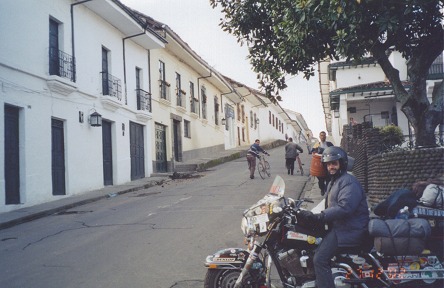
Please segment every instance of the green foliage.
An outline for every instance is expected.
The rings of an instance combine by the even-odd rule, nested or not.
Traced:
[[[370,0],[364,1],[336,0],[209,0],[213,8],[220,6],[225,17],[220,24],[223,29],[236,36],[239,41],[248,45],[250,53],[249,58],[256,72],[260,74],[261,84],[271,92],[277,93],[286,87],[284,78],[285,74],[296,74],[302,71],[307,79],[314,74],[313,65],[326,58],[336,59],[340,57],[357,60],[361,59],[377,45],[381,45],[386,49],[393,47],[404,55],[407,59],[425,47],[418,47],[418,43],[422,42],[432,36],[437,40],[442,37],[441,21],[443,17],[439,10],[442,6],[442,1],[430,0]]]
[[[382,137],[385,144],[390,146],[399,145],[404,141],[404,139],[402,131],[398,126],[392,125],[391,125],[380,128],[379,132]]]
[[[428,124],[427,133],[432,133],[437,125],[443,121],[442,94],[436,105],[429,105],[425,85],[427,72],[432,63],[443,50],[443,0],[253,0],[209,0],[213,8],[219,7],[224,15],[220,25],[222,29],[236,36],[239,42],[246,44],[249,49],[249,60],[258,76],[259,83],[269,98],[279,95],[279,91],[286,88],[285,76],[302,73],[307,80],[314,75],[315,64],[326,59],[343,59],[357,63],[370,54],[376,59],[394,88],[394,92],[404,112],[416,131],[423,131]],[[399,77],[399,71],[392,66],[386,53],[389,49],[399,51],[408,62],[409,68],[409,79],[413,82],[411,91],[406,91]],[[433,121],[424,121],[427,117]]]

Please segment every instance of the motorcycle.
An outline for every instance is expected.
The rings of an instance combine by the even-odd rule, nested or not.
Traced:
[[[245,243],[248,249],[238,248],[231,248],[223,249],[207,257],[205,263],[207,270],[204,284],[204,288],[269,288],[273,287],[296,288],[306,288],[315,287],[315,277],[313,265],[313,258],[316,247],[320,244],[327,230],[322,227],[309,227],[298,220],[298,212],[304,202],[314,202],[309,199],[300,199],[296,200],[284,197],[285,189],[285,183],[281,177],[277,175],[270,190],[262,199],[243,212],[241,228],[245,236]],[[354,247],[340,252],[333,258],[331,267],[336,287],[360,287],[364,288],[399,287],[443,287],[444,271],[442,261],[437,256],[426,250],[421,255],[405,255],[387,256],[375,250],[372,242],[360,247]],[[271,279],[271,268],[277,271],[279,286],[275,286],[276,279]]]

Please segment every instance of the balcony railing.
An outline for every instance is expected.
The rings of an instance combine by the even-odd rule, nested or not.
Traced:
[[[176,89],[176,105],[185,108],[186,101],[185,97],[186,95],[185,91],[178,89]]]
[[[137,97],[137,108],[138,110],[142,110],[150,112],[152,112],[151,99],[151,93],[148,92],[141,89],[136,89]]]
[[[379,150],[381,152],[392,152],[404,150],[412,150],[418,148],[416,144],[416,135],[412,134],[413,135],[403,135],[402,139],[392,136],[388,136],[380,140],[378,144]],[[438,147],[444,147],[444,136],[439,133],[435,133],[435,145]]]
[[[101,72],[102,76],[102,94],[104,95],[108,95],[112,97],[116,97],[118,100],[122,100],[121,80],[118,78],[110,74],[105,72]]]
[[[167,82],[163,80],[159,80],[159,86],[160,92],[159,90],[160,99],[164,99],[165,100],[170,101],[170,84]]]
[[[428,71],[428,74],[427,79],[430,80],[442,79],[444,77],[443,60],[443,54],[441,53],[434,61]]]
[[[75,83],[75,58],[70,55],[54,48],[50,47],[49,52],[49,75],[56,75],[61,77],[66,78]]]
[[[191,98],[190,103],[191,112],[197,114],[198,114],[199,108],[199,103],[198,99],[194,98]]]

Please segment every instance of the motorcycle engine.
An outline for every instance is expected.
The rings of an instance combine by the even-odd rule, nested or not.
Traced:
[[[278,253],[278,259],[281,266],[283,268],[288,271],[288,273],[292,276],[298,276],[303,275],[307,273],[307,271],[305,268],[305,272],[301,264],[301,255],[298,254],[295,249],[292,249],[288,250],[283,250]]]

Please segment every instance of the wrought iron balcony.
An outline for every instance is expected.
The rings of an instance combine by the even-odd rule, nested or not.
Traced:
[[[191,112],[197,114],[198,114],[199,108],[199,103],[198,99],[194,98],[191,98],[190,102],[191,102],[190,108],[191,106]]]
[[[148,92],[141,89],[136,89],[137,97],[137,108],[138,110],[142,110],[150,112],[152,112],[151,99],[151,93]]]
[[[104,95],[108,95],[112,97],[116,97],[119,101],[122,99],[122,93],[121,80],[118,78],[108,73],[101,71],[102,77],[102,94]]]
[[[177,101],[176,105],[182,107],[186,108],[185,107],[185,100],[186,102],[185,98],[186,92],[180,89],[176,89],[176,101]]]
[[[165,100],[170,101],[170,84],[167,82],[163,80],[159,80],[159,86],[160,92],[159,90],[160,99],[164,99]]]
[[[433,80],[442,79],[444,75],[443,62],[443,57],[441,53],[434,61],[429,69],[427,79],[429,80]]]
[[[70,55],[54,48],[50,46],[49,51],[49,75],[56,75],[61,77],[66,78],[75,83],[75,58]]]

